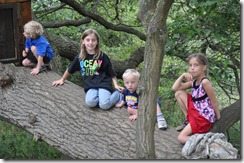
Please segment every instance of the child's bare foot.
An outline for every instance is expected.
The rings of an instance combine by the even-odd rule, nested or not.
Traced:
[[[117,108],[121,108],[123,105],[123,101],[122,101],[114,106]]]
[[[135,121],[137,119],[137,115],[131,115],[129,118],[130,121]]]

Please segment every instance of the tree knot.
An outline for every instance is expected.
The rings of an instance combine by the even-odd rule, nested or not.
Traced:
[[[28,121],[32,126],[36,121],[37,123],[37,115],[31,113],[27,116],[29,117]]]
[[[3,73],[5,72],[0,72],[0,85],[2,88],[13,83],[13,80],[10,75]]]
[[[42,139],[40,134],[36,133],[34,133],[33,138],[35,141],[38,141]]]

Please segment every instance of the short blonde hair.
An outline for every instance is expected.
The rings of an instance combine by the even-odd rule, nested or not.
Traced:
[[[137,70],[133,69],[128,69],[123,73],[122,77],[124,81],[128,76],[132,74],[133,75],[139,80],[140,78],[140,74]]]
[[[39,22],[35,21],[30,21],[24,25],[24,31],[25,33],[30,35],[30,37],[35,39],[36,38],[43,34],[44,31],[42,26]]]

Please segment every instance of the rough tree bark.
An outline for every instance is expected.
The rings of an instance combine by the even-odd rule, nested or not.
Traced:
[[[240,121],[241,117],[241,103],[240,99],[234,103],[227,107],[221,111],[221,119],[215,123],[215,124],[211,129],[210,131],[213,132],[224,132],[235,123],[239,121]]]
[[[155,157],[154,133],[156,120],[156,106],[158,95],[158,87],[163,59],[164,55],[164,48],[167,40],[166,21],[169,11],[173,2],[172,0],[161,0],[155,1],[145,0],[141,0],[139,6],[138,18],[142,23],[145,30],[147,34],[147,37],[144,55],[144,67],[143,67],[141,83],[139,106],[138,115],[138,119],[136,125],[136,134],[137,140],[136,147],[137,157],[140,159],[154,159]]]
[[[86,107],[84,103],[84,93],[83,88],[68,81],[62,86],[58,87],[51,87],[51,82],[62,77],[53,71],[49,71],[43,72],[35,76],[29,74],[31,69],[23,67],[16,67],[12,64],[4,65],[0,63],[0,118],[30,132],[36,140],[43,140],[63,153],[75,159],[136,159],[136,146],[135,142],[136,136],[135,127],[135,122],[128,121],[128,114],[126,109],[119,109],[113,108],[107,111],[103,111],[99,109],[91,109]],[[177,140],[178,133],[170,126],[166,131],[160,130],[156,127],[154,135],[155,139],[156,159],[183,159],[181,155],[182,146]]]

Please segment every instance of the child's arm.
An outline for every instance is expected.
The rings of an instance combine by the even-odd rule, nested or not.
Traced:
[[[203,80],[202,82],[204,90],[205,90],[210,100],[212,106],[215,112],[217,120],[219,120],[221,118],[220,111],[217,100],[215,95],[214,90],[210,81],[208,80]]]
[[[40,71],[41,66],[44,64],[43,61],[43,57],[38,55],[37,62],[37,66],[32,70],[30,74],[33,75],[37,75]]]
[[[175,91],[180,90],[184,90],[190,88],[191,86],[192,75],[189,73],[183,73],[175,82],[172,87],[173,90]],[[188,81],[184,83],[182,82],[184,78],[185,79]]]
[[[116,89],[121,92],[125,89],[124,88],[120,86],[118,86],[117,82],[117,78],[116,77],[112,77],[113,84]]]
[[[43,60],[43,56],[38,55],[38,60],[36,68],[39,70],[40,70],[41,66],[44,65]]]
[[[63,75],[60,79],[53,82],[52,85],[53,86],[58,86],[63,85],[65,80],[69,77],[70,73],[69,74],[68,69],[66,69],[65,73]]]

